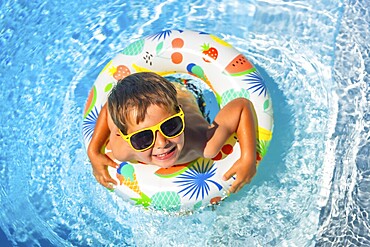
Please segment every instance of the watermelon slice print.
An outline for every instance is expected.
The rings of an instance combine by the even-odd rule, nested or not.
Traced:
[[[173,166],[168,168],[161,168],[156,171],[155,174],[156,175],[162,178],[172,178],[177,176],[181,174],[190,168],[188,168],[188,167],[190,163],[185,163],[187,164]]]
[[[86,118],[89,113],[90,113],[93,108],[95,104],[97,95],[96,88],[94,85],[93,87],[90,91],[88,97],[85,107],[84,112],[84,119]]]
[[[226,67],[224,71],[224,73],[228,74],[232,76],[240,76],[251,73],[252,72],[256,70],[254,67],[247,59],[243,54],[240,54],[234,58]]]

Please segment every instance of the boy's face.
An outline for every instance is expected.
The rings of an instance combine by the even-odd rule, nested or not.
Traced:
[[[176,164],[176,163],[179,158],[184,145],[184,133],[183,133],[177,137],[171,138],[167,138],[157,131],[155,135],[155,141],[153,147],[145,151],[141,152],[136,152],[137,159],[142,162],[151,164],[166,168],[170,167]],[[169,112],[161,106],[156,105],[152,105],[147,108],[147,113],[144,120],[137,125],[134,120],[127,123],[127,133],[129,134],[142,129],[154,126],[172,115],[176,114],[176,112]]]

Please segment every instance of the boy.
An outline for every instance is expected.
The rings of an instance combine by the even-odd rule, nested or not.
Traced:
[[[236,174],[236,179],[229,190],[232,194],[238,192],[245,184],[250,182],[256,172],[256,135],[257,127],[254,109],[252,103],[244,98],[237,98],[230,102],[219,111],[211,125],[204,119],[194,98],[190,93],[176,87],[166,79],[154,73],[148,72],[143,72],[130,75],[119,81],[110,93],[108,100],[100,112],[91,141],[88,148],[88,155],[92,164],[94,176],[99,183],[108,188],[117,183],[108,173],[107,166],[117,167],[117,164],[100,151],[105,142],[109,138],[114,158],[121,161],[136,160],[140,162],[151,164],[166,168],[175,165],[186,163],[201,157],[212,158],[217,155],[223,145],[232,133],[236,132],[240,146],[241,156],[224,175],[223,179],[227,180]]]

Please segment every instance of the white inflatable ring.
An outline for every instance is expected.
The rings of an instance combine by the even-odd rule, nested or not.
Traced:
[[[206,104],[211,104],[213,108],[219,109],[233,99],[239,97],[248,98],[253,104],[258,118],[257,163],[262,159],[266,152],[272,137],[273,122],[272,111],[272,103],[264,81],[254,66],[238,51],[229,44],[216,36],[201,32],[178,30],[168,30],[146,37],[128,45],[125,49],[106,65],[99,75],[90,92],[84,111],[83,132],[85,147],[87,148],[94,130],[97,117],[102,107],[106,102],[108,94],[116,81],[134,72],[152,71],[164,76],[174,74],[181,74],[193,76],[200,79],[204,85],[198,89],[204,92],[213,92],[215,100],[207,100],[211,96],[206,96]],[[138,205],[157,210],[172,211],[193,210],[218,202],[227,196],[227,192],[235,178],[225,182],[221,179],[223,175],[240,156],[240,150],[234,134],[226,143],[218,155],[212,159],[206,159],[200,158],[188,164],[180,165],[167,169],[163,169],[153,165],[125,162],[121,163],[117,170],[109,167],[110,175],[118,181],[118,185],[115,190],[118,195]],[[108,140],[105,150],[106,154],[112,158]]]

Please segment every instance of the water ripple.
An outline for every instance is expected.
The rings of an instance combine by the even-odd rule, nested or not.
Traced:
[[[335,131],[331,139],[335,140],[335,161],[336,165],[331,183],[331,194],[326,206],[322,209],[322,223],[320,228],[318,245],[341,245],[370,246],[370,233],[369,220],[370,206],[368,202],[370,198],[368,191],[370,170],[368,157],[370,142],[368,111],[370,103],[369,92],[368,88],[370,84],[368,67],[370,63],[369,56],[370,48],[364,38],[369,35],[369,25],[370,15],[367,10],[370,6],[368,3],[353,2],[346,5],[342,26],[337,38],[337,44],[336,61],[334,65],[334,72],[335,80],[338,85],[337,94],[340,99],[338,107],[337,123]]]
[[[180,5],[175,1],[153,1],[146,5],[141,2],[95,1],[90,3],[81,1],[3,2],[1,6],[1,21],[7,24],[1,26],[0,45],[7,48],[0,51],[0,65],[1,85],[8,90],[0,90],[4,105],[1,110],[0,147],[7,152],[0,158],[0,193],[2,210],[0,225],[7,236],[15,244],[23,245],[86,246],[112,245],[145,246],[208,246],[212,245],[255,246],[310,246],[316,243],[339,242],[344,238],[336,237],[338,232],[352,243],[366,243],[369,215],[368,207],[369,165],[368,161],[369,117],[365,110],[369,101],[367,68],[368,50],[363,50],[361,45],[346,46],[347,32],[340,33],[337,44],[341,47],[349,47],[336,55],[336,69],[332,72],[334,48],[333,43],[337,34],[337,21],[340,16],[341,4],[335,1],[318,1],[311,3],[296,1],[186,1]],[[82,143],[81,128],[81,116],[87,93],[103,65],[130,42],[144,35],[171,28],[187,28],[215,33],[237,47],[255,63],[268,82],[270,92],[274,101],[275,119],[275,131],[270,150],[252,184],[214,209],[210,208],[187,216],[176,217],[143,211],[128,204],[105,190],[95,181]],[[345,164],[345,166],[326,166],[327,170],[322,170],[323,162]],[[346,73],[340,68],[350,66],[355,68]],[[348,223],[347,227],[340,227],[344,216]],[[358,18],[353,20],[360,28],[362,19]],[[356,148],[345,149],[352,142]],[[351,100],[355,108],[345,103]],[[322,230],[317,237],[318,224]],[[328,182],[327,174],[334,179]],[[348,29],[355,25],[348,22]],[[342,155],[334,155],[340,149]],[[360,133],[353,130],[362,128]]]

